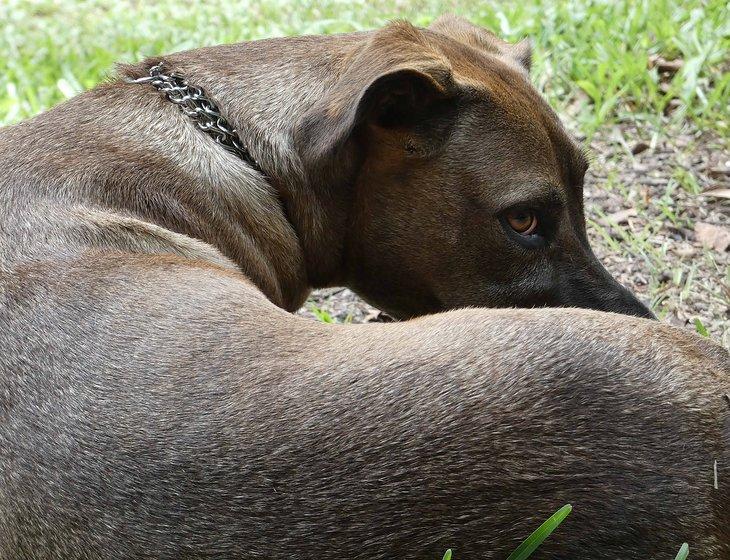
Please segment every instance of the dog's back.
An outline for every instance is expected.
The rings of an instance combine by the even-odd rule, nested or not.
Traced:
[[[34,278],[11,290],[15,316],[30,327],[22,340],[3,332],[0,385],[0,558],[231,558],[243,556],[275,558],[434,558],[450,546],[463,558],[502,557],[560,504],[572,502],[575,513],[543,550],[561,558],[666,558],[685,540],[699,558],[723,560],[730,554],[728,418],[728,355],[716,345],[656,323],[600,313],[565,310],[521,311],[460,311],[397,325],[323,326],[283,314],[237,276],[170,257],[159,279],[143,273],[145,261],[101,260],[91,269],[82,264],[34,292]],[[69,284],[86,295],[74,302],[63,297]],[[24,305],[19,293],[35,303]]]

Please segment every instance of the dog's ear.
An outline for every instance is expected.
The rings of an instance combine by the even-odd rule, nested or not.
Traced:
[[[510,45],[508,51],[511,57],[518,61],[526,70],[529,74],[532,64],[532,42],[529,38],[525,38],[515,44]]]
[[[319,172],[335,171],[333,167],[346,168],[368,147],[354,150],[355,139],[386,146],[396,155],[407,157],[421,157],[430,154],[443,143],[455,118],[459,88],[454,81],[449,63],[437,50],[430,46],[423,32],[407,23],[396,22],[375,33],[368,43],[351,58],[344,72],[335,84],[303,118],[295,133],[295,142],[306,166]]]
[[[529,72],[531,68],[532,54],[532,47],[530,39],[524,39],[514,45],[504,41],[488,30],[474,24],[463,18],[449,14],[437,18],[430,26],[429,29],[458,41],[473,48],[487,51],[517,63],[525,70]]]

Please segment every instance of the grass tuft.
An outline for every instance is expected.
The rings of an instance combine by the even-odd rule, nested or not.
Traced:
[[[678,553],[675,558],[675,560],[686,560],[689,554],[689,547],[687,543],[684,543],[681,547]]]
[[[572,512],[572,506],[569,503],[561,508],[545,521],[510,554],[507,560],[526,560],[565,519]]]
[[[507,560],[527,560],[532,554],[568,516],[572,510],[571,504],[566,504],[545,521],[510,554]],[[689,548],[687,543],[684,542],[674,560],[686,560],[689,553]],[[452,556],[452,549],[448,549],[444,555],[442,560],[451,560]]]
[[[702,336],[705,337],[709,337],[709,333],[707,329],[699,318],[695,318],[694,323],[696,332]]]

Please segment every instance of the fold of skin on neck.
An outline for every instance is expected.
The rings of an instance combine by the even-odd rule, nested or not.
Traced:
[[[239,206],[231,219],[240,221],[247,235],[253,236],[276,281],[263,284],[252,278],[272,301],[290,311],[300,306],[312,288],[324,287],[343,281],[342,260],[352,194],[347,185],[333,184],[324,177],[319,181],[309,179],[294,146],[294,127],[321,97],[337,80],[353,51],[367,40],[370,33],[358,33],[353,35],[276,39],[204,48],[164,57],[165,62],[188,79],[189,83],[202,87],[224,110],[227,118],[236,129],[244,145],[250,150],[267,174],[265,178],[230,161],[230,156],[206,153],[200,156],[227,161],[197,163],[197,179],[220,188],[224,185],[242,195],[230,203]],[[232,259],[247,272],[245,260],[246,256]],[[279,283],[276,296],[265,285]],[[220,248],[222,244],[220,238],[207,241]],[[145,71],[138,67],[126,67],[136,74]]]
[[[121,67],[122,77],[82,94],[25,123],[4,129],[0,143],[9,147],[0,151],[0,162],[7,171],[0,184],[13,204],[0,210],[6,229],[30,232],[10,245],[0,247],[0,268],[12,268],[19,259],[42,252],[45,259],[76,250],[104,247],[145,252],[145,247],[157,253],[164,250],[238,268],[275,304],[291,312],[301,306],[312,288],[337,282],[347,216],[346,191],[323,184],[308,184],[292,143],[292,129],[299,117],[336,76],[337,67],[355,38],[335,41],[328,37],[279,40],[275,46],[266,41],[208,48],[172,55],[164,60],[212,97],[237,129],[242,140],[267,172],[266,178],[215,144],[152,86],[126,83],[124,77],[146,75],[148,63]],[[332,64],[312,67],[314,60],[329,60]],[[38,235],[45,239],[47,247],[38,249]],[[322,56],[312,56],[315,47],[322,51]]]

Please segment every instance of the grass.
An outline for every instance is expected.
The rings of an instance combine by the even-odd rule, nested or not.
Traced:
[[[507,560],[527,560],[532,554],[552,533],[568,516],[572,510],[571,504],[566,504],[557,511],[549,518],[544,522],[530,535],[508,556]],[[689,553],[689,548],[687,543],[683,543],[674,560],[686,560]],[[452,549],[448,549],[441,560],[452,560],[453,555]]]
[[[438,14],[448,11],[462,14],[513,41],[528,35],[536,42],[535,82],[557,109],[571,109],[583,131],[589,135],[604,124],[628,118],[659,123],[667,105],[676,95],[682,103],[672,115],[676,121],[687,119],[724,133],[729,125],[730,74],[727,70],[727,53],[730,49],[730,21],[725,0],[692,0],[680,3],[669,0],[591,0],[505,2],[494,0],[437,1],[433,0],[332,0],[289,2],[282,0],[224,0],[181,2],[166,0],[151,2],[97,0],[5,0],[0,6],[0,21],[5,22],[0,36],[0,52],[8,54],[0,59],[0,123],[12,123],[39,112],[99,82],[108,74],[114,63],[197,46],[292,34],[345,32],[373,27],[395,18],[405,18],[425,26]],[[679,77],[663,92],[656,70],[647,71],[647,56],[654,54],[686,61]]]
[[[323,323],[329,324],[333,324],[337,322],[332,316],[329,312],[316,306],[313,304],[309,306],[310,311],[315,315],[316,319]]]
[[[559,525],[565,520],[572,510],[572,506],[568,504],[558,510],[520,544],[509,556],[506,560],[526,560]]]
[[[527,560],[532,554],[568,516],[572,510],[571,504],[566,504],[557,511],[549,518],[544,522],[515,549],[506,560]],[[452,560],[452,550],[448,549],[441,560]]]

